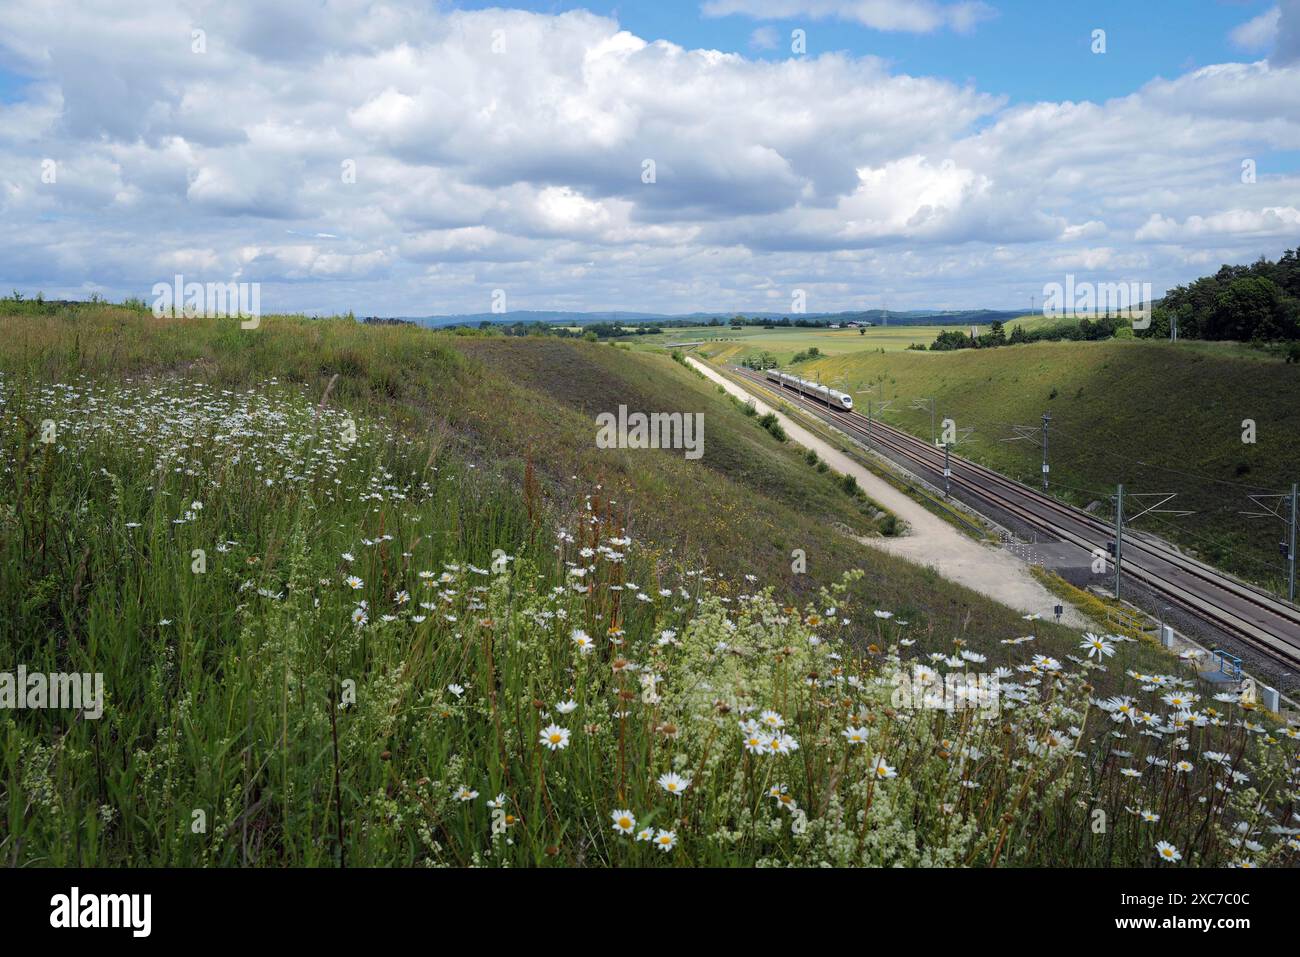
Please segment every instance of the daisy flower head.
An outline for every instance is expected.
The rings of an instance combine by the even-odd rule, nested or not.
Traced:
[[[617,832],[626,835],[632,833],[636,825],[636,820],[633,814],[630,810],[622,809],[612,811],[611,816],[613,824],[613,829]]]
[[[1115,655],[1114,645],[1104,638],[1091,633],[1086,633],[1079,646],[1080,650],[1085,650],[1090,658],[1095,657],[1099,659]]]
[[[1162,861],[1171,862],[1176,862],[1182,859],[1182,855],[1174,845],[1166,841],[1159,841],[1155,846],[1156,854]]]
[[[541,730],[538,741],[552,751],[560,750],[566,748],[569,743],[570,731],[553,723]]]
[[[897,773],[895,768],[888,765],[884,756],[879,756],[876,760],[874,768],[874,773],[878,779],[887,779],[897,777]]]
[[[655,846],[660,850],[666,853],[670,851],[674,848],[677,841],[677,834],[673,831],[660,829],[655,836],[654,841]]]
[[[668,772],[659,777],[657,783],[666,791],[672,794],[679,795],[685,791],[689,786],[692,781],[688,778],[684,778],[674,772]]]

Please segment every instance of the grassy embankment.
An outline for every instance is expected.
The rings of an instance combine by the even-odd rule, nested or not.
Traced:
[[[789,521],[865,523],[861,505],[818,472],[672,361],[580,344],[459,339],[419,330],[270,318],[255,332],[218,322],[153,320],[111,309],[1,318],[0,633],[6,660],[38,672],[103,672],[106,703],[97,721],[66,710],[10,710],[0,718],[4,818],[0,854],[8,864],[847,864],[1148,863],[1163,838],[1196,863],[1281,862],[1295,852],[1266,828],[1288,814],[1295,744],[1233,723],[1237,707],[1221,703],[1210,727],[1190,729],[1196,770],[1175,770],[1177,732],[1147,736],[1128,726],[1123,757],[1088,688],[1129,691],[1163,726],[1177,678],[1125,677],[1124,667],[1175,667],[1143,646],[1117,643],[1099,668],[1069,658],[1078,636],[1039,623],[1036,642],[1010,643],[1024,625],[997,605],[849,542],[819,548],[868,565],[867,576],[792,601],[793,581],[757,579],[768,559],[739,533]],[[705,409],[708,451],[694,479],[677,453],[594,450],[590,412],[611,398],[633,405],[659,396],[667,409]],[[914,708],[891,694],[892,675],[933,653],[966,652],[937,666],[956,675],[1008,666],[998,715]],[[1228,828],[1241,820],[1266,849],[1234,850]],[[727,564],[726,548],[758,581],[702,570]],[[616,830],[610,814],[627,808],[637,820],[629,835]],[[1230,768],[1270,795],[1262,808]],[[751,735],[737,723],[773,711]],[[1124,807],[1146,807],[1161,820],[1147,823]],[[1091,809],[1111,822],[1098,837]]]
[[[1258,511],[1247,496],[1253,492],[1286,492],[1300,476],[1300,367],[1235,344],[1130,341],[1045,343],[943,353],[852,353],[802,364],[802,368],[826,381],[843,380],[854,390],[872,388],[856,400],[894,400],[884,420],[929,439],[931,414],[911,407],[914,400],[935,397],[936,422],[950,416],[959,427],[974,426],[976,431],[960,453],[1029,483],[1040,481],[1041,446],[1035,439],[1009,442],[1012,425],[1038,426],[1045,411],[1052,415],[1049,456],[1053,492],[1079,507],[1099,501],[1101,515],[1111,515],[1109,497],[1121,481],[1129,493],[1178,492],[1167,508],[1192,510],[1191,516],[1147,515],[1134,526],[1170,539],[1213,564],[1277,590],[1284,588],[1283,565],[1277,552],[1284,524],[1278,519],[1244,518],[1241,512]],[[1243,442],[1243,421],[1253,420],[1255,442]],[[715,350],[715,358],[740,357],[742,353]]]

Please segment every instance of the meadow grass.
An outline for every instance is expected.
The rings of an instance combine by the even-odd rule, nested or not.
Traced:
[[[842,355],[860,351],[893,352],[907,349],[912,344],[929,345],[940,332],[952,329],[969,330],[969,325],[896,325],[858,329],[741,327],[734,329],[727,326],[668,328],[660,335],[637,338],[628,342],[633,349],[644,351],[664,348],[666,343],[699,343],[698,348],[717,358],[724,359],[767,352],[782,363],[788,363],[792,357],[813,347],[828,355]]]
[[[272,379],[321,392],[336,374],[332,399],[354,413],[378,415],[412,436],[427,436],[454,448],[467,462],[499,471],[518,487],[531,466],[542,500],[569,501],[581,489],[597,488],[623,512],[631,534],[662,548],[665,560],[707,565],[733,578],[752,572],[802,601],[850,569],[862,568],[861,594],[945,635],[1004,633],[1020,618],[1012,610],[861,542],[890,528],[892,517],[840,488],[836,475],[807,462],[801,450],[770,435],[703,377],[662,355],[639,354],[619,347],[549,339],[450,334],[416,327],[365,326],[349,321],[270,316],[255,331],[214,320],[156,319],[145,312],[103,306],[49,307],[38,313],[0,314],[0,369],[34,382],[182,379],[231,390],[259,387]],[[595,448],[594,414],[615,410],[621,402],[634,409],[704,412],[706,441],[703,459],[689,463],[678,453]],[[794,550],[804,552],[807,573],[795,573]]]
[[[756,573],[725,575],[699,557],[629,533],[637,511],[588,479],[546,494],[536,467],[480,454],[491,429],[459,442],[402,402],[419,383],[361,389],[415,352],[447,378],[492,376],[500,347],[390,338],[389,330],[324,330],[304,378],[264,369],[266,345],[203,353],[201,327],[173,340],[171,325],[137,355],[135,374],[39,376],[75,352],[38,351],[0,379],[0,599],[5,668],[103,674],[107,698],[100,719],[54,709],[0,711],[4,810],[0,854],[9,865],[613,865],[1153,865],[1165,841],[1190,865],[1294,863],[1297,732],[1263,722],[1235,701],[1200,701],[1176,661],[1140,643],[1098,639],[1085,647],[1065,628],[1003,616],[921,572],[891,609],[855,570],[803,596]],[[945,702],[932,691],[909,695],[934,673],[997,677],[997,697]],[[609,371],[645,358],[589,345],[571,353]],[[742,439],[781,445],[721,399]],[[967,626],[946,627],[943,604],[961,599]],[[520,369],[523,384],[551,374]]]

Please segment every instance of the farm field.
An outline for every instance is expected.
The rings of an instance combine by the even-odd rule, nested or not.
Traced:
[[[1293,863],[1297,843],[1269,832],[1258,794],[1283,793],[1294,744],[1271,716],[1248,714],[1232,701],[1204,702],[1192,769],[1176,768],[1180,716],[1195,700],[1187,666],[1147,642],[1090,636],[1022,616],[856,540],[888,531],[885,517],[671,358],[586,342],[450,334],[271,316],[252,334],[220,320],[159,320],[125,308],[58,308],[0,317],[0,488],[0,595],[5,645],[34,671],[104,674],[103,715],[64,726],[58,711],[7,711],[0,716],[1,852],[12,865],[894,866],[1151,864],[1166,843],[1189,865]],[[701,410],[708,423],[708,452],[695,464],[672,450],[596,449],[592,415],[616,403]],[[981,710],[925,705],[937,674],[970,688],[993,668],[1002,684]],[[809,574],[792,575],[790,549],[807,543]],[[1096,808],[1113,821],[1103,841],[1089,838]]]
[[[663,334],[634,344],[634,348],[645,350],[660,349],[671,343],[699,343],[698,349],[707,357],[731,361],[768,352],[784,363],[797,353],[815,347],[829,355],[838,355],[866,350],[904,351],[912,343],[927,345],[942,331],[951,328],[968,328],[953,326],[895,326],[866,328],[861,335],[857,329],[767,329],[759,327],[742,327],[734,330],[726,326],[711,327],[666,328]]]

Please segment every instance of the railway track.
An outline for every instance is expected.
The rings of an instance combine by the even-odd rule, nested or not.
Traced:
[[[1231,636],[1289,666],[1300,667],[1300,609],[1159,542],[1153,542],[1126,532],[1123,538],[1121,562],[1124,576]],[[949,454],[950,480],[955,490],[959,490],[1021,520],[1025,524],[1091,554],[1114,540],[1114,527],[1077,508],[1058,501],[977,463]],[[748,370],[732,369],[737,376],[774,392],[866,445],[895,456],[916,473],[936,485],[943,483],[943,451],[905,432],[852,411],[838,411]]]

